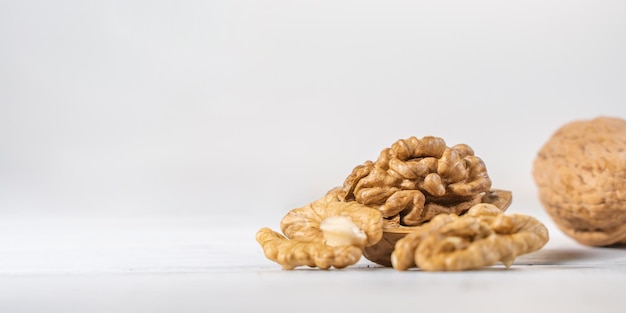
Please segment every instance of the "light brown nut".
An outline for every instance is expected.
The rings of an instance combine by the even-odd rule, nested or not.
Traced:
[[[415,253],[420,243],[428,236],[440,228],[458,218],[458,216],[454,214],[439,214],[430,220],[429,222],[415,228],[415,230],[396,242],[395,247],[391,255],[391,261],[392,265],[395,269],[403,271],[416,266],[415,259]]]
[[[428,271],[455,271],[475,269],[501,262],[507,267],[511,265],[517,256],[538,250],[546,244],[549,238],[547,228],[533,217],[518,214],[508,215],[503,214],[500,209],[490,204],[481,203],[472,207],[465,215],[458,217],[454,214],[444,215],[438,215],[429,222],[417,228],[414,232],[399,240],[392,255],[392,265],[399,270],[405,270],[411,267],[415,266]]]
[[[292,210],[281,220],[280,226],[283,233],[290,239],[299,239],[309,241],[325,241],[330,240],[334,242],[338,241],[351,242],[351,244],[361,248],[372,245],[379,241],[382,236],[382,214],[377,210],[354,201],[343,202],[339,200],[338,195],[342,189],[336,188],[328,192],[326,196],[303,207]],[[337,237],[346,237],[338,240]],[[326,224],[326,229],[322,226]]]
[[[488,191],[491,185],[491,181],[487,173],[486,167],[484,163],[480,158],[473,156],[468,156],[464,158],[468,173],[468,177],[461,181],[449,184],[448,187],[452,194],[463,196],[472,196],[482,192]]]
[[[443,183],[440,175],[436,173],[430,173],[425,176],[423,182],[422,188],[429,194],[438,197],[444,196],[446,192],[446,188]]]
[[[278,263],[285,269],[292,269],[298,266],[309,266],[327,269],[331,267],[342,268],[356,263],[362,254],[363,249],[376,243],[381,239],[383,222],[382,215],[379,211],[354,201],[343,202],[338,198],[341,188],[335,188],[327,193],[324,197],[301,208],[294,209],[287,213],[281,221],[281,229],[286,237],[268,228],[260,229],[256,237],[261,245],[267,258]]]
[[[372,171],[374,167],[374,162],[368,161],[363,164],[356,166],[351,173],[345,180],[341,191],[338,192],[338,196],[341,201],[347,201],[354,200],[354,189],[359,181],[366,176]],[[347,199],[346,196],[352,197]]]
[[[600,117],[590,120],[579,120],[568,123],[559,128],[540,149],[533,165],[533,176],[538,189],[540,199],[544,207],[559,229],[582,245],[603,246],[626,242],[626,120],[614,117]]]
[[[374,207],[378,206],[385,219],[393,219],[396,215],[400,215],[400,224],[406,226],[416,226],[428,220],[438,213],[462,213],[475,204],[490,190],[491,184],[485,165],[480,158],[476,157],[472,149],[464,144],[447,147],[444,140],[438,137],[427,136],[420,139],[413,137],[396,141],[390,147],[382,150],[376,162],[366,161],[363,165],[357,166],[344,182],[339,198],[345,201],[354,201]]]
[[[474,205],[480,203],[483,197],[479,194],[471,198],[462,198],[462,200],[440,204],[436,203],[427,203],[421,211],[413,211],[402,217],[402,225],[412,226],[415,225],[421,225],[424,221],[428,221],[439,214],[460,214],[466,211]]]
[[[392,263],[391,256],[396,244],[399,240],[412,233],[418,228],[427,225],[432,222],[435,216],[440,215],[447,216],[441,213],[451,213],[459,210],[443,206],[439,208],[431,208],[437,204],[430,204],[425,206],[424,214],[430,222],[416,226],[404,226],[400,224],[400,216],[398,215],[392,218],[383,220],[383,236],[381,240],[373,246],[367,247],[363,250],[363,255],[369,260],[384,266],[391,267]],[[460,211],[465,211],[473,205],[477,203],[485,203],[495,205],[502,213],[506,210],[512,202],[512,192],[504,190],[492,189],[481,198],[470,204],[467,208]],[[403,217],[405,219],[411,217],[407,215]],[[466,202],[461,205],[466,205]]]
[[[262,228],[257,232],[256,239],[263,248],[266,257],[271,260],[281,265],[283,269],[290,270],[298,266],[318,267],[322,269],[329,269],[330,267],[343,268],[356,263],[360,259],[362,252],[360,248],[351,245],[337,246],[329,246],[319,241],[309,241],[294,239],[288,239],[276,232],[268,228]]]
[[[400,160],[405,161],[416,158],[425,157],[431,157],[440,158],[446,149],[446,143],[442,138],[430,136],[423,137],[421,140],[413,136],[407,139],[401,139],[392,144],[390,151],[391,156]]]

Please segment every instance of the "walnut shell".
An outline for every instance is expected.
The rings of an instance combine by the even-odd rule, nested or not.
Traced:
[[[560,230],[581,244],[595,246],[602,246],[626,242],[626,121],[620,118],[601,117],[590,120],[574,121],[564,125],[555,132],[543,146],[534,160],[533,169],[533,176],[537,186],[540,200],[547,212]]]
[[[383,235],[381,240],[376,244],[364,249],[363,254],[367,259],[380,265],[388,267],[392,266],[391,256],[396,244],[398,241],[414,231],[421,226],[403,226],[391,221],[385,220],[383,227]],[[494,205],[503,212],[509,207],[512,202],[512,192],[504,190],[492,189],[482,197],[480,203],[486,203]],[[440,216],[445,216],[445,214],[441,214]]]

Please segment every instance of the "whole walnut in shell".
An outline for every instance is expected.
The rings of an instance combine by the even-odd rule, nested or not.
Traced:
[[[553,134],[540,150],[534,161],[533,176],[538,188],[540,200],[548,213],[560,229],[566,234],[582,244],[594,246],[602,246],[626,242],[626,123],[623,119],[610,117],[600,117],[590,120],[574,121],[564,125]]]

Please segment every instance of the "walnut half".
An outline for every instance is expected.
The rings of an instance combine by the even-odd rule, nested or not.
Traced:
[[[297,239],[293,239],[289,240],[282,235],[268,228],[262,228],[257,232],[256,239],[261,245],[267,258],[280,264],[283,269],[290,270],[298,266],[318,267],[322,269],[329,269],[331,266],[337,268],[343,268],[355,263],[360,259],[362,252],[360,248],[352,245],[347,245],[331,246],[319,241],[312,241]]]
[[[502,262],[505,266],[509,267],[517,256],[535,251],[543,247],[547,242],[549,237],[547,228],[537,220],[529,216],[517,214],[505,215],[496,206],[489,204],[479,204],[474,206],[464,216],[458,216],[454,214],[443,214],[436,217],[431,221],[419,227],[413,232],[397,242],[391,258],[393,267],[398,270],[404,270],[415,266],[428,271],[454,271],[476,269]]]
[[[377,210],[353,201],[343,202],[338,199],[340,189],[336,188],[327,193],[324,197],[303,207],[292,210],[281,220],[281,229],[285,236],[273,231],[268,228],[263,228],[257,232],[256,239],[262,247],[267,258],[278,263],[285,269],[292,269],[298,266],[318,267],[322,269],[329,269],[330,267],[341,268],[354,264],[360,259],[363,249],[378,242],[382,236],[382,214]]]

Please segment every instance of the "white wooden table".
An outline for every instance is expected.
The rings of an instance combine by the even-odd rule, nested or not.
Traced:
[[[382,268],[364,259],[348,269],[326,271],[304,268],[286,272],[266,259],[253,236],[262,225],[276,229],[281,216],[241,217],[190,216],[184,217],[83,218],[17,217],[4,217],[0,222],[0,312],[339,312],[344,309],[353,312],[390,312],[394,310],[424,312],[444,311],[449,312],[626,312],[626,249],[622,247],[604,248],[584,247],[565,237],[541,210],[530,211],[550,228],[551,240],[542,250],[519,258],[510,269],[499,265],[472,272],[434,273],[418,271],[399,272],[389,268]]]

